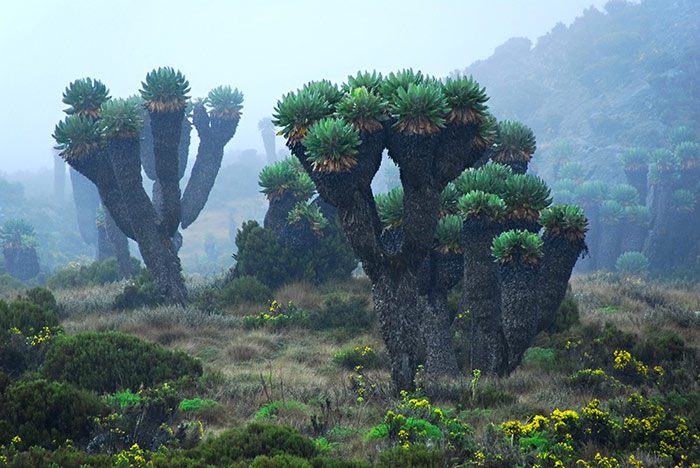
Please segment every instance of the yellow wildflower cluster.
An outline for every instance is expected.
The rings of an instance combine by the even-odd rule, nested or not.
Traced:
[[[48,326],[44,326],[38,333],[31,336],[26,337],[27,343],[32,346],[37,346],[51,339],[52,338],[52,334],[51,330]]]
[[[373,352],[372,348],[368,346],[360,347],[358,346],[354,348],[354,350],[360,357],[364,357]]]
[[[120,467],[138,468],[147,467],[149,464],[145,457],[145,453],[136,442],[128,450],[124,450],[114,456],[114,462],[115,466]]]
[[[549,421],[545,416],[539,415],[535,415],[530,423],[524,424],[516,420],[508,421],[501,424],[501,429],[504,434],[513,438],[517,438],[530,435],[536,431],[544,431],[548,426]]]
[[[633,366],[637,374],[646,378],[648,374],[648,366],[643,363],[632,356],[631,353],[625,350],[615,350],[613,354],[614,356],[614,368],[620,370],[625,370],[629,365]]]

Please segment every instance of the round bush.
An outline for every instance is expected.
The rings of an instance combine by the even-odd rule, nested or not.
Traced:
[[[233,280],[222,289],[220,295],[222,301],[228,304],[253,303],[265,303],[272,298],[272,290],[255,277],[246,275]]]
[[[88,332],[70,336],[59,336],[48,351],[42,371],[46,377],[56,380],[71,383],[81,388],[101,392],[113,392],[120,389],[136,389],[143,385],[147,387],[186,376],[197,377],[202,374],[202,367],[199,361],[183,352],[168,350],[156,344],[144,341],[136,337],[117,332]]]
[[[6,331],[12,328],[17,328],[25,335],[31,335],[45,327],[56,327],[59,323],[59,319],[56,311],[36,304],[30,300],[26,299],[19,299],[8,304],[0,299],[0,330]]]
[[[616,261],[615,268],[621,274],[627,276],[643,276],[647,274],[649,266],[649,261],[642,253],[634,251],[626,252],[620,255]]]

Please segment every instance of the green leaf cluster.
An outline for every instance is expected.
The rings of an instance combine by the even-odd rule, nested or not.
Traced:
[[[492,245],[492,254],[498,263],[504,264],[517,261],[527,264],[537,264],[543,257],[543,244],[542,240],[538,235],[525,230],[509,230],[494,238]]]
[[[492,151],[492,160],[502,163],[515,162],[526,162],[531,160],[532,156],[536,149],[536,141],[533,130],[520,122],[506,120],[498,123],[495,141]]]
[[[171,67],[160,67],[153,70],[147,74],[140,91],[141,96],[146,102],[146,106],[150,112],[164,112],[184,109],[189,98],[188,94],[190,91],[189,83],[181,72]]]
[[[472,218],[481,216],[485,216],[495,221],[499,220],[506,214],[506,205],[504,201],[500,196],[479,190],[474,190],[467,193],[460,198],[458,202],[458,206],[461,214],[464,219]]]
[[[460,215],[451,214],[443,217],[438,220],[435,236],[438,251],[442,253],[461,253],[463,249],[462,230],[463,232],[463,221]]]
[[[329,225],[328,221],[323,214],[317,204],[305,202],[297,202],[290,211],[287,219],[290,224],[296,224],[305,221],[309,223],[313,231],[319,233]]]
[[[394,229],[401,225],[403,218],[403,187],[399,186],[386,193],[377,194],[375,197],[375,202],[380,221],[385,229]]]
[[[103,103],[101,117],[99,122],[102,135],[107,138],[132,138],[136,137],[140,134],[143,127],[143,123],[141,102],[139,98],[134,97],[125,99],[113,99]]]
[[[71,106],[64,110],[65,114],[97,118],[100,112],[100,107],[110,98],[108,89],[100,80],[89,78],[84,78],[73,81],[68,85],[63,93],[62,103]]]
[[[588,221],[582,209],[575,205],[564,205],[558,204],[542,210],[540,214],[540,223],[544,228],[545,234],[561,236],[570,239],[583,239],[588,228]]]
[[[211,90],[205,100],[205,104],[211,108],[210,113],[212,117],[224,119],[236,119],[240,117],[244,95],[237,88],[233,89],[226,84],[225,86],[219,86]]]
[[[312,126],[303,141],[307,154],[308,159],[315,170],[323,172],[340,172],[348,170],[357,164],[356,156],[360,142],[359,132],[343,119],[323,118]]]
[[[56,148],[61,150],[61,154],[65,159],[78,158],[98,149],[101,143],[101,133],[100,124],[92,118],[76,115],[69,115],[57,124],[52,135],[57,144]]]

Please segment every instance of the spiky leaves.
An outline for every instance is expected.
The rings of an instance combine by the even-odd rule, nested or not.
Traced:
[[[487,104],[488,98],[485,88],[481,88],[478,83],[471,77],[448,78],[443,85],[443,92],[450,108],[449,112],[446,119],[449,124],[453,122],[465,125],[473,124],[477,124],[484,118],[488,108]]]
[[[184,109],[189,96],[186,94],[190,92],[189,83],[181,72],[176,70],[171,67],[161,67],[148,73],[140,91],[141,96],[145,101],[145,107],[151,112],[171,112]]]
[[[339,90],[338,86],[328,80],[322,80],[320,81],[313,81],[308,83],[303,87],[302,91],[316,93],[323,97],[324,100],[329,103],[332,108],[343,98],[344,94],[343,92]]]
[[[296,159],[288,158],[284,160],[264,167],[259,176],[259,184],[262,189],[261,192],[265,194],[270,201],[274,200],[280,197],[288,191],[291,191],[296,198],[304,201],[309,199],[315,191],[315,186],[308,174],[299,167]]]
[[[608,192],[608,188],[602,181],[587,181],[581,184],[576,191],[576,195],[579,203],[585,206],[597,206],[604,200]]]
[[[382,129],[382,122],[387,120],[388,116],[386,115],[388,103],[381,97],[369,91],[364,87],[354,88],[339,101],[336,107],[336,114],[346,121],[352,123],[358,130],[370,132],[371,133]]]
[[[649,159],[649,153],[647,149],[641,148],[631,148],[621,155],[621,160],[626,170],[636,170],[644,168],[648,165]]]
[[[438,215],[441,217],[446,216],[452,214],[456,214],[458,211],[458,200],[460,196],[460,193],[454,183],[450,182],[444,188],[440,195],[440,209]]]
[[[236,88],[234,89],[227,85],[225,86],[219,86],[211,90],[206,98],[205,103],[210,109],[210,115],[212,118],[227,119],[240,119],[243,100],[243,93]]]
[[[393,72],[386,76],[380,85],[380,94],[388,101],[392,101],[397,93],[399,89],[408,90],[409,86],[414,85],[422,84],[426,79],[420,71],[415,72],[411,69],[405,69],[398,72]]]
[[[83,78],[71,82],[65,90],[63,94],[62,102],[71,106],[63,111],[67,114],[93,118],[98,118],[100,114],[100,108],[104,102],[110,99],[109,92],[106,86],[100,80],[89,78]]]
[[[700,168],[700,143],[690,141],[686,141],[678,144],[674,149],[675,157],[681,164],[682,169]]]
[[[611,198],[619,203],[623,206],[626,207],[638,204],[639,200],[639,194],[636,188],[630,185],[626,184],[618,184],[613,187],[610,191]]]
[[[0,244],[6,248],[24,248],[33,247],[35,244],[35,232],[33,226],[25,220],[20,218],[13,218],[6,221],[0,228]]]
[[[588,228],[588,221],[582,209],[575,205],[556,205],[542,210],[540,216],[540,222],[544,229],[545,235],[563,237],[572,241],[581,240],[585,238],[585,234]]]
[[[535,221],[539,218],[539,212],[551,204],[550,190],[544,181],[539,177],[527,174],[514,174],[506,179],[503,194],[503,198],[508,208],[509,217],[513,219],[525,219]]]
[[[624,217],[625,221],[639,226],[647,227],[651,220],[651,213],[649,208],[645,206],[641,205],[635,205],[631,206],[624,207]]]
[[[533,131],[525,125],[519,122],[506,120],[498,123],[495,141],[492,154],[492,159],[496,162],[502,163],[523,162],[529,162],[536,149],[536,141]]]
[[[450,109],[439,83],[432,81],[419,84],[410,84],[407,88],[399,87],[391,100],[390,109],[391,114],[396,120],[396,127],[399,132],[409,135],[430,135],[439,132],[445,125],[445,119]]]
[[[464,171],[454,182],[457,189],[460,193],[465,194],[475,190],[479,190],[488,193],[502,195],[505,188],[505,178],[484,169],[485,166],[477,170],[469,169]]]
[[[582,179],[585,173],[583,167],[580,163],[576,162],[567,162],[562,165],[559,169],[558,174],[561,179],[575,180],[574,181]]]
[[[498,221],[502,219],[506,212],[506,204],[500,196],[479,190],[474,190],[467,193],[460,198],[458,202],[458,206],[460,213],[465,220],[471,218],[486,217],[493,221]]]
[[[376,71],[368,72],[357,71],[359,72],[354,76],[348,76],[347,83],[343,85],[343,90],[346,92],[350,92],[354,89],[364,87],[371,93],[379,94],[383,81],[381,73],[377,73]]]
[[[306,149],[308,158],[314,170],[320,172],[341,172],[348,171],[357,164],[357,155],[360,142],[359,132],[343,119],[324,118],[313,125],[304,139],[303,143]]]
[[[320,93],[307,90],[301,90],[297,92],[292,92],[286,95],[279,101],[275,107],[273,117],[273,123],[277,126],[282,128],[281,132],[284,137],[288,139],[288,145],[290,146],[299,141],[305,136],[311,126],[319,120],[332,114],[333,110],[331,105]]]
[[[686,213],[692,213],[695,209],[695,196],[691,191],[683,189],[678,189],[673,192],[671,204],[671,208],[677,212]]]
[[[669,172],[674,170],[679,166],[680,162],[677,154],[672,151],[668,149],[658,149],[651,152],[650,157],[651,161],[655,164],[655,168],[657,172]]]
[[[600,210],[600,219],[602,223],[609,224],[618,224],[623,220],[624,216],[624,208],[621,204],[614,200],[607,200],[602,203]]]
[[[692,128],[685,126],[674,127],[669,133],[668,136],[668,140],[671,145],[677,145],[684,142],[696,140],[697,137],[695,132]]]
[[[307,222],[315,234],[319,235],[328,225],[328,221],[322,213],[318,205],[305,202],[297,202],[289,213],[287,221],[291,224],[297,224],[303,221]]]
[[[492,245],[492,253],[497,263],[506,264],[514,262],[521,262],[525,264],[534,265],[539,263],[543,257],[543,241],[538,235],[525,230],[509,230],[494,238]]]
[[[61,150],[60,154],[67,161],[72,159],[79,158],[93,152],[98,149],[101,143],[101,135],[100,126],[97,121],[87,117],[76,115],[70,115],[57,124],[52,135],[57,144],[56,148]]]
[[[400,226],[403,221],[403,187],[397,187],[386,193],[378,194],[375,197],[375,201],[377,212],[383,227],[386,229],[394,229]]]
[[[457,215],[448,215],[439,219],[437,224],[435,237],[436,243],[436,250],[444,254],[456,253],[458,254],[463,252],[462,237],[463,222],[461,217]]]
[[[136,97],[125,99],[113,99],[103,104],[100,122],[100,130],[106,138],[134,138],[139,136],[143,127],[143,120],[141,110],[141,100]]]
[[[647,274],[649,267],[649,261],[642,253],[635,251],[630,251],[622,254],[618,257],[615,263],[615,268],[617,272],[625,276],[642,277]]]

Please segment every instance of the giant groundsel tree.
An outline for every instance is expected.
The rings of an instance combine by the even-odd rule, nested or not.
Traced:
[[[193,109],[193,124],[199,133],[200,141],[197,159],[182,197],[179,184],[186,158],[185,146],[189,141],[189,124],[186,118],[189,84],[181,73],[171,68],[160,68],[148,73],[140,91],[141,96],[124,99],[103,99],[99,102],[78,96],[69,104],[68,117],[58,123],[53,135],[62,151],[62,155],[71,167],[86,177],[97,187],[102,203],[122,233],[137,242],[144,261],[165,300],[174,303],[185,303],[187,296],[174,238],[180,225],[185,228],[195,220],[203,208],[220,167],[224,145],[232,138],[240,118],[242,93],[225,86],[212,90],[207,99],[196,102]],[[141,173],[143,160],[149,177],[154,176],[157,196],[154,203],[145,191]],[[140,149],[144,126],[145,108],[151,132],[147,144],[149,151],[144,155]],[[101,89],[105,86],[97,80],[79,80]],[[150,150],[151,144],[153,157],[151,165]]]
[[[505,338],[513,329],[505,330],[500,310],[512,311],[520,301],[525,301],[530,319],[537,325],[537,297],[528,296],[519,289],[506,299],[501,294],[498,267],[491,256],[491,244],[495,236],[510,226],[537,230],[540,210],[549,203],[549,190],[537,181],[499,165],[500,174],[488,173],[482,176],[500,185],[502,196],[495,195],[492,189],[481,191],[498,224],[484,238],[479,253],[487,260],[476,262],[467,253],[473,240],[466,235],[472,228],[464,224],[464,248],[458,244],[459,232],[453,218],[444,219],[450,212],[444,208],[454,196],[446,187],[463,172],[487,156],[494,142],[506,142],[502,134],[496,135],[496,121],[487,111],[485,90],[473,79],[460,77],[440,81],[411,70],[405,70],[383,77],[376,73],[357,73],[340,88],[327,81],[313,82],[284,96],[276,106],[274,118],[287,140],[287,145],[314,182],[321,197],[336,208],[345,233],[373,286],[374,304],[379,317],[381,331],[390,357],[392,378],[398,389],[411,388],[418,361],[417,351],[427,335],[440,336],[449,320],[431,319],[427,330],[424,322],[427,298],[436,297],[451,278],[439,273],[439,262],[431,262],[434,252],[445,255],[464,255],[464,284],[488,277],[486,286],[493,288],[492,307],[480,316],[493,322],[492,330]],[[387,195],[394,200],[376,200],[370,185],[379,167],[384,149],[400,169],[401,189]],[[497,358],[501,361],[493,367],[494,372],[506,372],[524,351],[522,343],[531,341],[537,328],[535,329],[511,348],[505,343]],[[506,141],[527,143],[516,151],[523,160],[534,150],[534,138],[514,138]],[[514,285],[531,284],[514,273]],[[476,219],[482,216],[480,210],[474,210]],[[530,192],[522,196],[517,192],[524,189]],[[511,207],[503,200],[509,196]],[[502,126],[505,131],[516,126]]]

